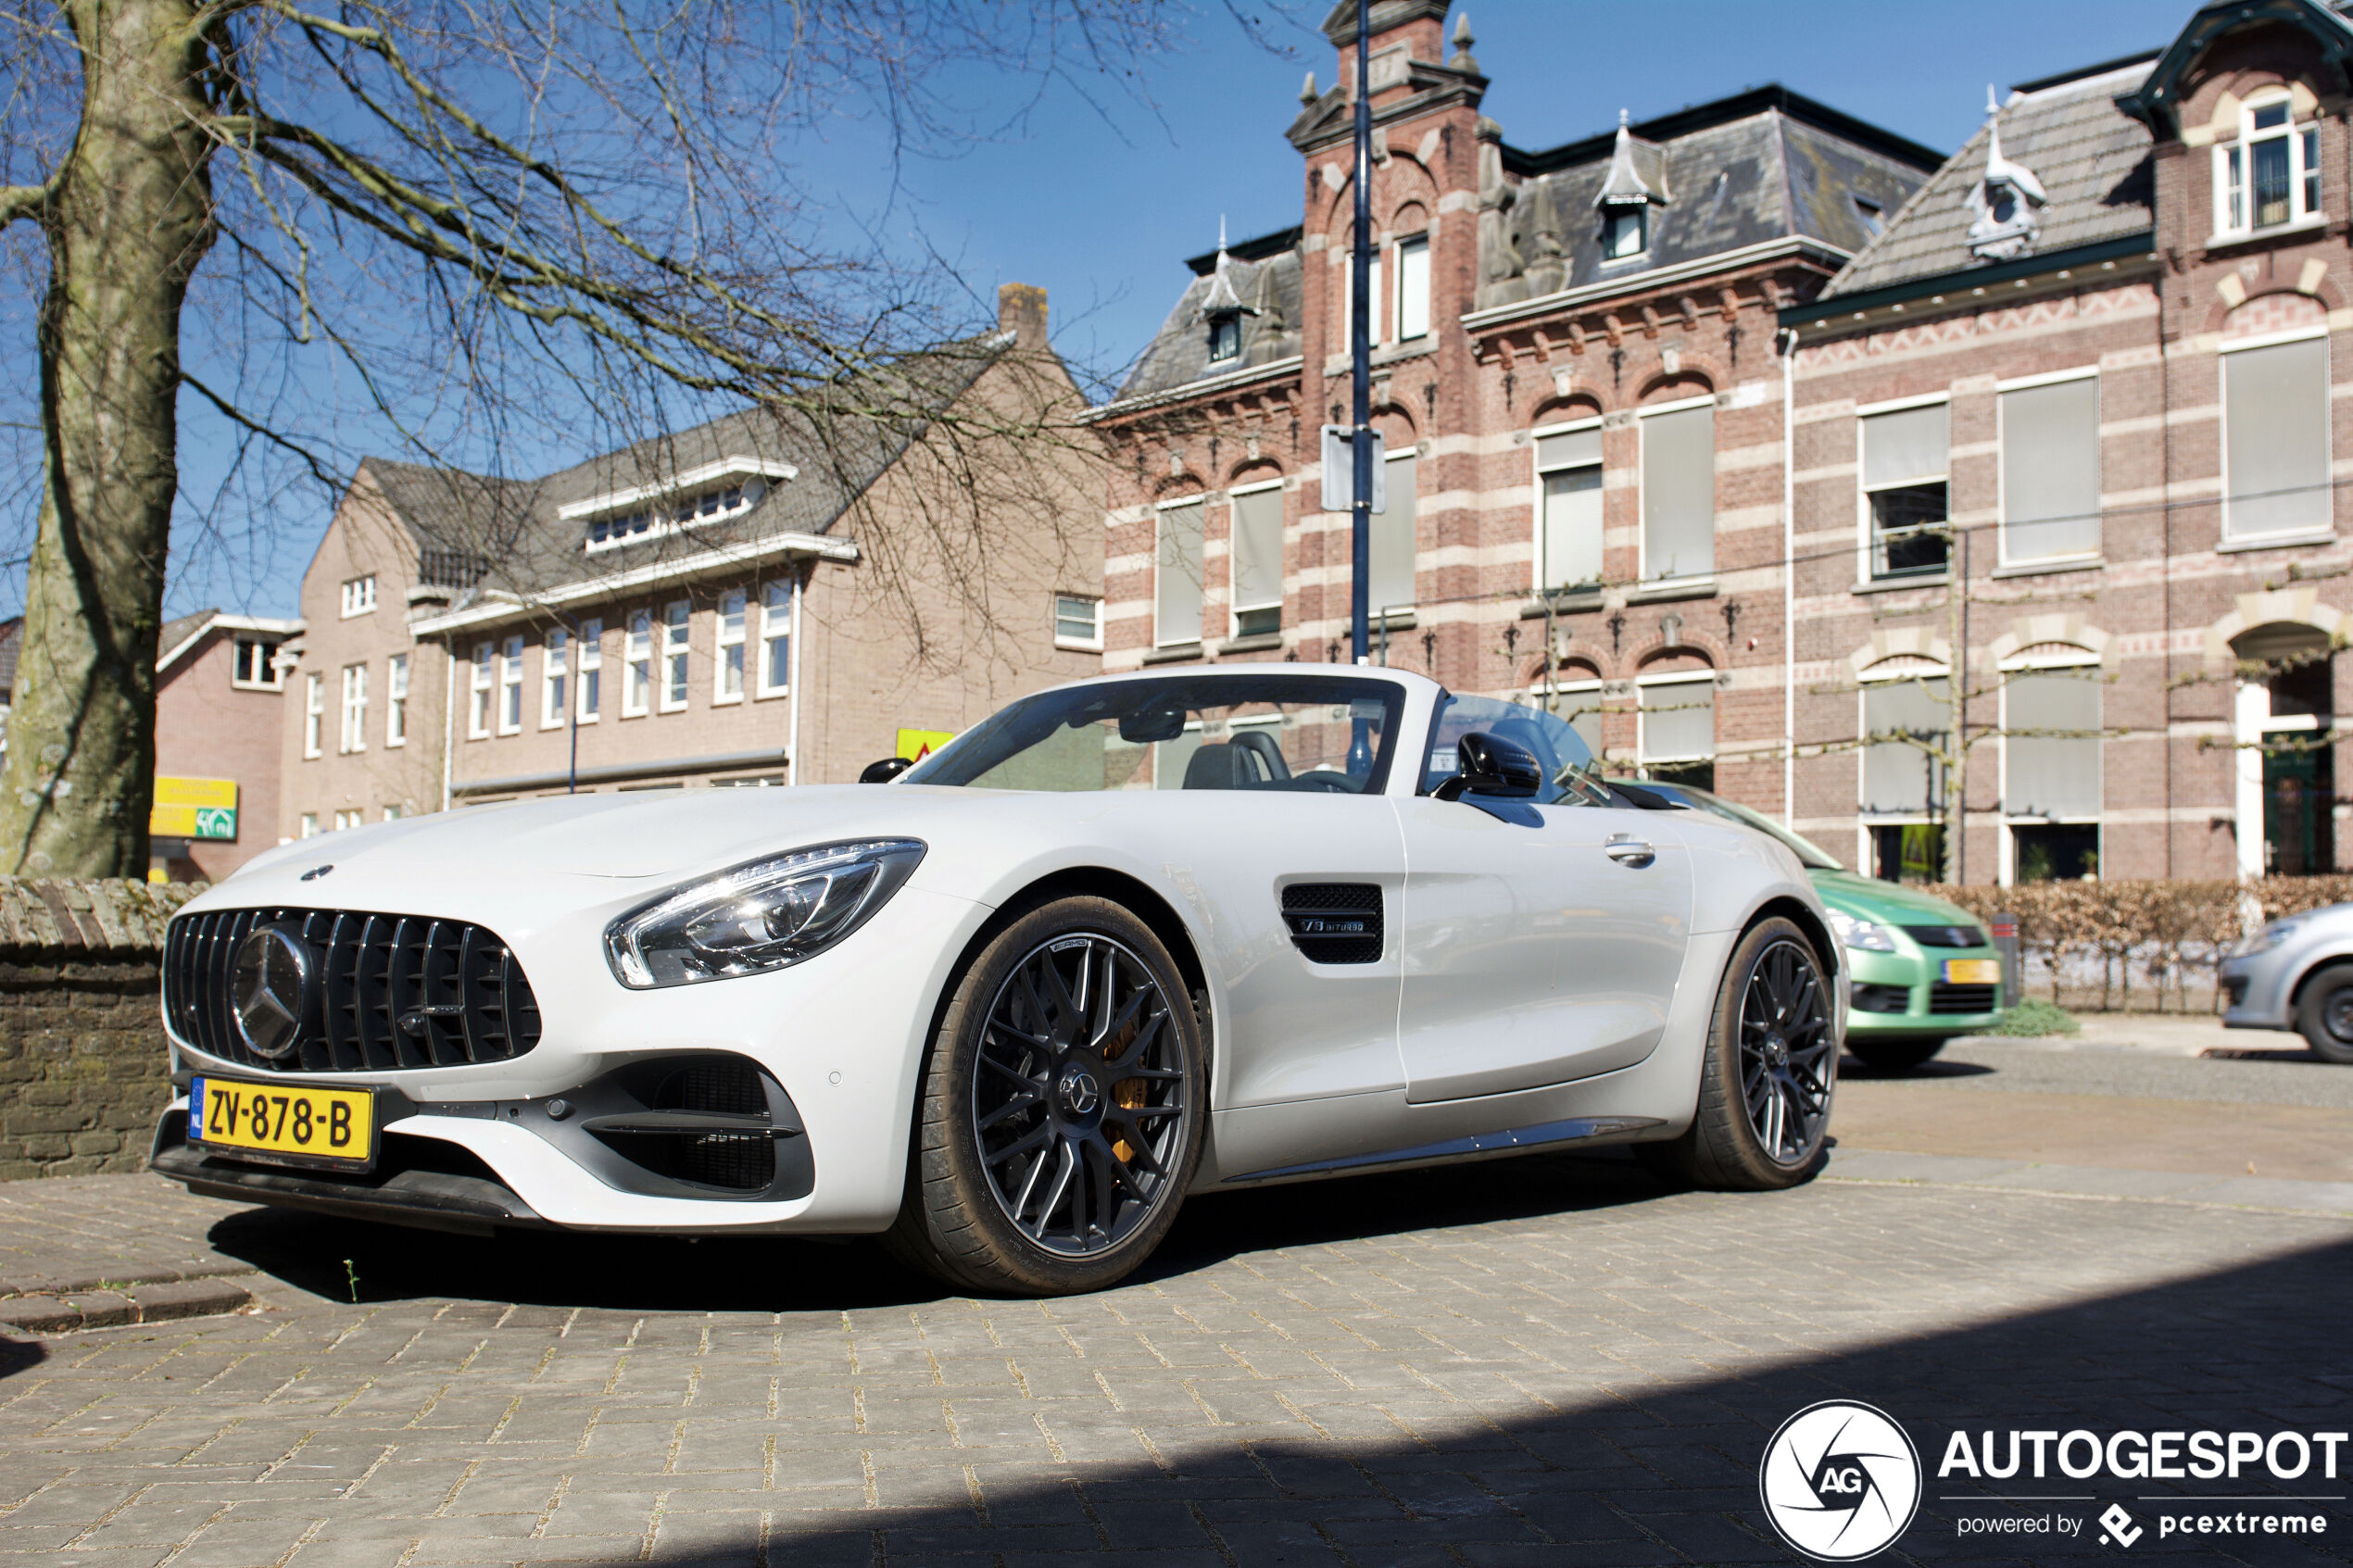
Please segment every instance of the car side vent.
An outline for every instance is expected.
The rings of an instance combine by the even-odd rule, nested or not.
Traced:
[[[711,1054],[653,1063],[631,1076],[648,1111],[591,1117],[583,1126],[606,1145],[634,1163],[673,1181],[736,1190],[762,1190],[774,1181],[776,1163],[771,1109],[759,1067],[746,1058]]]
[[[1372,963],[1379,960],[1384,953],[1383,897],[1379,885],[1360,884],[1297,884],[1282,889],[1282,905],[1285,922],[1295,947],[1312,962],[1335,964]]]

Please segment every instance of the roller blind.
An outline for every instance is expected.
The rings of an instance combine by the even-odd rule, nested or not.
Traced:
[[[1232,559],[1234,608],[1240,610],[1279,606],[1282,596],[1282,542],[1283,501],[1281,490],[1263,490],[1234,497]]]
[[[1398,283],[1398,337],[1404,341],[1427,335],[1429,329],[1430,270],[1429,246],[1426,237],[1402,241],[1397,248]]]
[[[1603,757],[1602,691],[1597,685],[1578,689],[1562,689],[1557,692],[1554,709],[1556,715],[1567,722],[1583,741],[1593,757]]]
[[[1864,417],[1861,422],[1863,440],[1863,483],[1866,489],[1944,477],[1948,465],[1948,407],[1941,404]]]
[[[1198,502],[1160,510],[1155,561],[1155,641],[1162,646],[1200,640],[1203,600],[1203,505]]]
[[[1602,462],[1601,430],[1596,427],[1543,436],[1537,440],[1537,466],[1540,470],[1591,464],[1597,465]]]
[[[2012,561],[2095,554],[2100,548],[2098,400],[2097,378],[2085,378],[2000,394],[2004,557]]]
[[[1640,750],[1642,760],[1683,760],[1711,758],[1715,752],[1714,684],[1712,679],[1638,686],[1641,719]]]
[[[1642,473],[1643,524],[1642,574],[1647,578],[1705,575],[1713,571],[1714,445],[1712,405],[1642,419]]]
[[[1928,815],[1932,808],[1931,758],[1917,746],[1888,739],[1864,747],[1862,811],[1869,815]],[[1949,734],[1951,714],[1946,679],[1939,677],[1923,681],[1906,680],[1866,685],[1863,695],[1864,724],[1866,734],[1912,734],[1941,746]]]
[[[2327,347],[2323,338],[2223,354],[2228,496],[2225,531],[2234,537],[2322,528],[2334,518],[2329,483]]]
[[[1371,614],[1379,615],[1385,608],[1410,606],[1416,598],[1416,495],[1417,458],[1410,453],[1389,460],[1385,472],[1386,510],[1372,515],[1369,521],[1371,570],[1368,604]]]
[[[1602,470],[1595,466],[1543,473],[1544,585],[1555,587],[1596,582],[1602,577],[1603,540]]]
[[[2005,733],[2004,808],[2008,815],[2070,819],[2097,818],[2101,809],[2100,686],[2096,666],[2079,671],[2011,675],[2004,689]],[[2014,733],[2022,730],[2082,732],[2077,734],[2029,735]]]

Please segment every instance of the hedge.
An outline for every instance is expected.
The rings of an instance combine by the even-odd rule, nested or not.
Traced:
[[[2266,921],[2353,900],[2353,874],[2323,876],[2267,878],[2250,882],[2094,880],[2045,882],[2006,887],[1988,885],[1935,885],[1924,888],[1989,922],[1997,911],[2017,915],[2021,953],[2041,956],[2050,975],[2053,999],[2057,1001],[2061,966],[2069,960],[2098,960],[2102,966],[2102,1007],[2130,1005],[2134,968],[2155,980],[2158,1009],[2164,1009],[2166,982],[2171,979],[2177,1002],[2186,1010],[2188,972],[2194,966],[2212,973],[2239,940]]]

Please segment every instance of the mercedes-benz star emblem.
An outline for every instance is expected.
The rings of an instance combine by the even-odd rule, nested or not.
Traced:
[[[1059,1087],[1066,1110],[1071,1115],[1085,1116],[1094,1110],[1100,1098],[1100,1089],[1092,1075],[1078,1068],[1072,1068],[1063,1075]]]
[[[334,868],[332,863],[322,864],[302,872],[298,880],[306,883],[317,880],[330,873]]]
[[[238,947],[233,972],[233,1005],[240,1035],[248,1048],[266,1060],[279,1061],[292,1055],[299,1040],[302,1023],[309,1010],[310,963],[308,951],[296,938],[278,927],[261,927],[251,932]]]

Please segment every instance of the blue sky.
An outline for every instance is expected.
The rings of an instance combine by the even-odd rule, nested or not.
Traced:
[[[1217,0],[1203,0],[1182,51],[1143,72],[1150,108],[1118,96],[1107,119],[1073,91],[1051,92],[1019,125],[951,158],[911,160],[898,169],[898,199],[886,206],[892,170],[871,132],[855,124],[803,151],[810,184],[837,193],[843,212],[880,220],[885,242],[912,255],[927,246],[953,262],[980,308],[1001,282],[1018,280],[1048,288],[1058,346],[1083,368],[1111,375],[1143,346],[1187,281],[1181,258],[1213,246],[1222,213],[1236,239],[1298,221],[1302,166],[1280,133],[1295,114],[1302,74],[1331,82],[1334,53],[1318,31],[1322,0],[1276,9],[1262,1],[1267,47],[1248,38]],[[1917,0],[1491,0],[1472,10],[1477,55],[1491,83],[1484,107],[1516,145],[1541,148],[1609,129],[1622,107],[1638,119],[1774,81],[1943,151],[1958,146],[1982,121],[1985,90],[2164,44],[2192,11],[2190,0],[1979,0],[1964,7]],[[299,581],[327,518],[304,508],[269,531],[266,547],[212,554],[171,585],[169,613],[212,604],[258,614],[294,614]],[[1001,85],[974,79],[957,84],[966,100],[984,104]],[[203,453],[183,454],[192,487],[204,482]],[[547,453],[549,468],[586,454]]]

